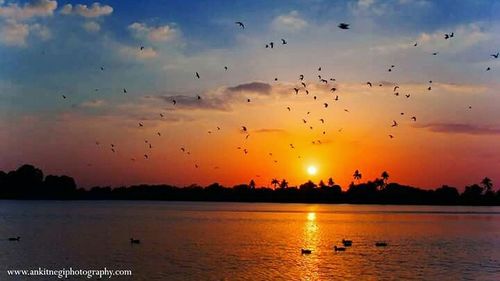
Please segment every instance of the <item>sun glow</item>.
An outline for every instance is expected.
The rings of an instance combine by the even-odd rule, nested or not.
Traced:
[[[307,173],[312,176],[312,175],[316,175],[317,174],[317,170],[316,166],[309,166],[307,169]]]
[[[316,219],[316,214],[313,212],[309,212],[307,215],[308,222],[309,221],[315,221]]]

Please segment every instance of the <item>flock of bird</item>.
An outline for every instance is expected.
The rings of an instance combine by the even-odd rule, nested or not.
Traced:
[[[329,102],[321,102],[322,108],[328,109],[331,102],[338,102],[340,99],[338,85],[336,79],[332,77],[327,77],[323,74],[321,65],[317,69],[317,83],[309,82],[326,88],[333,95]],[[292,94],[299,95],[311,96],[315,102],[319,97],[311,92],[314,91],[309,88],[304,74],[299,74],[297,84],[290,90]],[[393,94],[397,97],[401,96],[407,99],[411,97],[411,93],[401,93],[402,89],[398,84],[391,84]],[[147,150],[143,155],[143,159],[149,159],[153,148],[152,142],[148,139],[144,140]],[[314,130],[313,121],[307,118],[311,112],[308,111],[302,121],[310,130]],[[250,137],[250,129],[245,125],[240,125],[240,131],[244,136],[245,140]],[[352,27],[347,23],[339,23],[338,28],[347,32]],[[451,32],[444,34],[444,40],[450,40],[455,38],[455,33]],[[397,128],[400,124],[395,117],[391,124],[387,124],[389,128]],[[244,146],[235,147],[245,154],[249,154],[249,149]],[[183,154],[190,155],[191,153],[185,146],[178,148]],[[222,126],[220,125],[212,130],[208,130],[208,135],[216,132],[222,130]],[[117,153],[117,146],[112,143],[108,146],[112,153]],[[244,23],[239,21],[234,22],[243,31],[246,27]],[[269,42],[263,45],[271,49],[275,48],[275,42]],[[376,87],[375,83],[368,81],[364,84],[369,88]],[[177,100],[172,97],[171,102],[174,107],[183,100]],[[194,79],[201,79],[202,77],[199,72],[194,71]],[[396,65],[390,65],[387,69],[388,72],[392,72],[396,69]],[[407,119],[413,122],[417,122],[417,116],[412,115]],[[325,118],[319,118],[319,124],[324,127],[326,122]],[[432,80],[428,81],[427,91],[432,91]],[[322,144],[321,140],[315,139],[310,142],[313,144]],[[396,133],[387,134],[388,138],[392,139],[396,137]],[[292,106],[289,105],[284,108],[289,112],[293,111]],[[287,45],[288,41],[282,37],[281,45]],[[491,58],[498,59],[499,53],[491,54]],[[144,122],[138,122],[138,127],[141,128],[145,127]],[[203,97],[197,94],[196,100],[202,102]],[[385,83],[378,83],[378,87],[386,87]],[[289,144],[290,149],[295,149],[295,145],[292,143]],[[193,164],[196,169],[200,167],[196,161]],[[163,113],[159,113],[161,120],[166,116]],[[252,102],[251,98],[246,98],[247,104]],[[344,108],[345,114],[350,112],[349,108]],[[321,134],[326,136],[326,130],[322,129]],[[100,71],[105,71],[104,66],[99,66]],[[127,89],[123,88],[123,95],[128,93]],[[161,132],[156,132],[157,137],[162,137]],[[145,47],[140,45],[139,50],[143,51]],[[417,47],[419,42],[415,42],[412,46]],[[440,52],[436,51],[431,54],[435,56]],[[131,161],[135,161],[138,159],[132,156]],[[62,99],[67,99],[67,95],[62,95]],[[405,112],[400,112],[400,116],[405,116]],[[96,145],[100,147],[100,142],[96,140]],[[224,66],[224,70],[228,71],[228,66]],[[486,71],[490,71],[491,67],[487,67]],[[272,157],[274,153],[270,152],[268,154]],[[273,81],[279,81],[276,76]],[[279,161],[273,158],[274,163]],[[220,167],[214,166],[214,170]],[[468,109],[472,108],[469,104]],[[341,127],[338,132],[342,131]],[[302,157],[297,155],[299,159]]]

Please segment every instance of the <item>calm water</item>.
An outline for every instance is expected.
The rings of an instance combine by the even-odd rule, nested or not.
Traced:
[[[115,277],[110,280],[326,280],[339,279],[364,280],[500,280],[500,207],[373,206],[347,205],[273,204],[172,202],[101,202],[0,201],[0,280],[9,280],[5,269],[42,267],[51,268],[94,268],[133,269],[134,278]],[[342,238],[353,239],[353,246],[345,252],[332,252],[333,245],[339,245]],[[385,240],[390,244],[387,248],[375,248],[374,241]],[[8,242],[5,238],[18,235],[22,237],[20,242]],[[312,255],[300,255],[300,248],[313,249]],[[130,245],[130,237],[141,239],[141,245]]]

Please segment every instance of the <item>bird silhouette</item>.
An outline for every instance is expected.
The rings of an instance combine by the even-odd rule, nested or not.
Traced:
[[[144,46],[140,46],[140,49],[141,51],[144,50],[145,47]]]
[[[399,86],[395,86],[393,89],[394,93],[398,88],[399,90]]]
[[[498,51],[496,54],[492,54],[490,55],[496,59],[498,59],[498,58],[500,54]]]
[[[287,41],[285,39],[281,39],[283,45],[287,44]]]
[[[177,102],[174,98],[172,101],[173,105],[176,105]]]
[[[370,87],[372,87],[372,83],[370,82],[366,82],[366,84]]]
[[[242,126],[242,130],[243,132],[247,132],[247,127],[246,126]]]
[[[344,30],[351,28],[349,26],[349,24],[345,23],[341,23],[337,26],[341,29],[345,29]]]
[[[415,121],[416,123],[417,120],[415,116],[414,116],[410,118],[412,119],[411,120]]]
[[[294,88],[295,93],[298,94],[299,90],[298,88]]]
[[[127,93],[127,91],[124,87],[123,89],[123,93]]]
[[[415,48],[418,44],[418,42],[415,42],[413,46],[415,46]]]
[[[387,135],[389,136],[389,138],[393,139],[395,137],[391,134]]]
[[[200,76],[198,72],[195,73],[196,78],[200,79]]]
[[[492,69],[489,67],[487,67],[486,71],[490,71]]]
[[[228,67],[226,66],[224,66],[225,71],[229,70],[228,69]]]
[[[318,69],[318,71],[321,71],[322,69],[321,65]]]
[[[242,22],[238,21],[234,23],[236,24],[243,29],[245,29],[245,26]]]
[[[393,125],[392,123],[391,127],[395,127],[399,125],[398,124],[394,119],[393,121]]]
[[[304,75],[302,74],[300,75],[299,76],[299,80],[303,80],[304,79]]]
[[[439,52],[433,52],[432,55],[436,56]]]
[[[143,124],[141,123],[139,123],[139,127],[143,127]]]
[[[64,99],[68,98],[64,95],[62,95],[62,98]]]
[[[335,92],[337,89],[334,87],[330,89],[331,92]]]
[[[324,107],[327,108],[328,108],[328,103],[324,103]]]

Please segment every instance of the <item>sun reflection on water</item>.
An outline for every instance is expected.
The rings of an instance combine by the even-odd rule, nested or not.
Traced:
[[[319,276],[319,260],[318,256],[319,252],[319,232],[318,234],[319,226],[318,228],[316,213],[314,212],[309,212],[306,216],[304,227],[303,236],[303,247],[312,250],[312,255],[304,256],[302,260],[303,266],[302,276],[301,280],[318,280]]]

